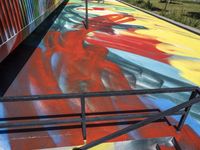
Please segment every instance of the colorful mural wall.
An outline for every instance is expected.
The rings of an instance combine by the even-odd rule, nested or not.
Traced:
[[[113,0],[106,0],[105,3],[98,3],[92,0],[89,4],[89,28],[87,31],[82,22],[85,16],[85,11],[84,2],[79,0],[70,0],[64,9],[54,23],[49,31],[24,67],[13,82],[5,94],[7,96],[64,93],[103,91],[137,89],[147,89],[171,87],[179,87],[195,85],[200,86],[200,36],[140,11],[122,4]],[[33,149],[63,146],[79,145],[83,144],[81,133],[81,128],[67,127],[62,130],[36,131],[34,132],[6,134],[0,135],[0,145],[6,149]],[[128,96],[104,98],[88,98],[86,102],[86,108],[87,112],[93,112],[130,110],[134,110],[150,108],[159,108],[163,110],[176,105],[184,101],[188,100],[189,93],[180,93],[178,94],[167,94],[136,96]],[[29,102],[4,104],[0,105],[0,113],[1,117],[33,116],[38,115],[69,114],[80,112],[80,101],[75,99],[71,99],[67,101],[62,100]],[[184,130],[179,135],[179,140],[182,140],[182,144],[187,150],[192,149],[199,149],[200,121],[200,116],[199,111],[200,105],[196,105],[192,110],[190,115],[186,123],[190,126],[184,126]],[[118,141],[151,137],[157,137],[176,134],[175,130],[171,130],[164,124],[160,123],[156,123],[146,127],[138,129],[116,139]],[[123,128],[124,125],[105,126],[90,127],[87,131],[87,142],[92,141],[115,131]],[[171,118],[176,121],[177,117]],[[188,137],[193,140],[187,140]]]
[[[11,0],[13,1],[7,0],[0,0],[0,61],[1,61],[9,54],[12,49],[16,47],[22,40],[36,28],[40,22],[44,20],[47,15],[59,5],[59,3],[63,1],[64,0]],[[19,36],[19,34],[23,29],[27,30],[22,32]],[[43,16],[42,18],[40,17]]]

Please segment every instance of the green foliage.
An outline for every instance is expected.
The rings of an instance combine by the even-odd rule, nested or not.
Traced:
[[[162,12],[161,16],[162,15],[173,20],[177,21],[190,26],[197,28],[200,26],[200,20],[198,19],[196,19],[189,17],[186,16],[187,13],[186,12],[183,8],[180,12],[181,13],[177,13],[177,11],[173,10],[172,10],[168,12]]]
[[[130,3],[132,4],[145,9],[152,10],[153,6],[153,4],[149,1],[151,0],[146,1],[142,0],[127,0],[132,2]]]
[[[200,29],[200,3],[189,0],[182,1],[180,0],[170,0],[170,3],[168,3],[168,0],[124,0],[127,2],[142,8],[148,10],[153,11],[156,13],[171,19],[196,28]]]
[[[149,1],[151,0],[148,0],[148,1],[144,3],[144,8],[151,10],[153,9],[153,4]]]
[[[144,0],[136,0],[137,5],[138,4],[141,4],[145,2]]]

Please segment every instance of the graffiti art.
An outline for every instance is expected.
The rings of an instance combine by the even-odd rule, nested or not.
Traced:
[[[114,0],[107,0],[103,2],[93,1],[89,1],[89,30],[85,29],[83,22],[85,15],[85,5],[84,1],[76,0],[70,0],[56,20],[31,57],[17,76],[5,94],[5,96],[35,95],[40,94],[71,93],[141,89],[152,89],[191,86],[191,85],[200,86],[200,36],[177,26]],[[163,94],[136,96],[125,96],[104,98],[87,98],[86,103],[86,112],[94,112],[130,110],[149,109],[157,108],[164,110],[188,100],[190,94],[186,92],[172,94]],[[82,145],[81,128],[68,127],[61,130],[38,131],[32,132],[6,134],[0,135],[0,147],[7,149],[30,149],[58,147],[65,146]],[[68,114],[80,112],[80,101],[75,99],[66,100],[24,102],[7,104],[0,104],[1,112],[1,117],[10,117],[61,114]],[[200,105],[198,104],[192,108],[179,139],[186,148],[191,147],[195,149],[199,149],[200,133]],[[161,123],[157,123],[136,130],[112,140],[115,141],[120,141],[145,138],[160,137],[171,134],[174,135],[177,131],[171,130]],[[122,128],[127,125],[115,125],[111,126],[102,126],[92,127],[88,129],[88,141],[92,141]],[[170,118],[175,122],[179,121],[179,117],[175,116]],[[185,139],[187,135],[192,139],[191,141]],[[38,0],[35,5],[40,5]]]

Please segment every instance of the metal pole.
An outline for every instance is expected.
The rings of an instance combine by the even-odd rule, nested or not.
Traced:
[[[95,92],[77,93],[61,94],[57,94],[39,95],[21,96],[16,96],[0,97],[0,102],[10,102],[29,101],[37,101],[48,100],[48,101],[57,99],[58,100],[72,98],[81,98],[81,96],[88,97],[101,97],[114,96],[133,95],[153,94],[163,93],[167,93],[186,92],[190,92],[195,90],[199,88],[194,86],[193,87],[189,87],[173,88],[167,88],[151,89],[133,90],[114,91]]]
[[[81,111],[82,123],[82,127],[83,139],[86,140],[86,118],[85,105],[85,99],[82,95],[81,100]]]
[[[183,126],[186,119],[192,106],[193,105],[190,106],[185,108],[184,112],[185,110],[185,112],[182,116],[178,124],[177,129],[179,132]],[[189,99],[189,101],[197,96],[197,91],[195,91],[197,90],[193,91]]]
[[[87,30],[89,28],[88,21],[88,0],[85,0],[85,7],[86,11],[85,18],[85,24]]]

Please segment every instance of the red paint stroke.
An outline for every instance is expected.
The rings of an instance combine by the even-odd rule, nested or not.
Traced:
[[[105,8],[99,7],[92,7],[87,9],[90,11],[94,11],[92,10],[101,11],[105,10]],[[77,10],[85,10],[85,8],[77,8]]]
[[[164,63],[168,63],[168,58],[171,56],[157,49],[156,46],[162,42],[160,42],[154,39],[140,37],[135,34],[134,36],[122,35],[113,35],[102,32],[93,32],[93,36],[92,37],[88,37],[86,41],[92,44],[96,45],[100,45],[100,46],[113,48],[129,52],[135,54],[139,55],[159,61]]]
[[[44,43],[46,50],[45,52],[38,48],[32,57],[28,64],[27,70],[23,79],[28,77],[28,81],[36,88],[38,94],[44,94],[62,93],[58,83],[58,78],[61,74],[61,70],[64,68],[67,89],[68,92],[88,92],[114,90],[126,90],[130,89],[129,84],[121,70],[117,65],[106,59],[108,53],[107,46],[114,48],[116,48],[138,54],[167,63],[166,59],[168,56],[156,49],[156,45],[160,42],[156,40],[122,35],[115,35],[113,31],[112,26],[136,20],[132,16],[121,14],[115,14],[92,18],[90,20],[90,26],[88,30],[83,27],[79,30],[75,31],[71,31],[64,33],[56,32],[52,31],[48,32],[44,39]],[[146,109],[145,105],[135,96],[122,96],[124,97],[102,98],[91,98],[86,100],[87,112],[96,112],[120,110],[129,110]],[[44,101],[40,103],[42,110],[46,114],[68,114],[80,112],[80,102],[72,100],[64,101],[57,100],[53,101]],[[65,135],[70,135],[70,136],[61,136],[61,143],[56,146],[77,145],[83,144],[82,139],[81,128],[77,129],[70,129],[57,131],[56,134]],[[92,141],[115,131],[122,127],[116,125],[114,126],[88,128],[87,133],[87,142]],[[54,53],[59,53],[61,57],[55,71],[52,70],[51,63],[51,58]],[[30,144],[30,148],[40,148],[41,144],[46,144],[50,147],[53,145],[51,140],[45,143],[45,140],[40,141],[36,140],[37,141],[34,145]],[[157,128],[148,128],[148,133],[153,132],[159,132],[166,134],[168,130]],[[17,106],[18,109],[26,106],[27,111],[21,113],[26,113],[36,107],[32,105]],[[113,140],[126,140],[132,138],[127,134]],[[94,32],[98,40],[88,38],[88,33]],[[141,130],[137,133],[143,137],[147,134]],[[105,34],[93,31],[108,31],[109,34]],[[31,142],[27,140],[22,142],[26,145]],[[84,41],[91,43],[88,45],[84,45]],[[30,89],[23,89],[25,94]],[[33,110],[32,113],[37,114],[36,110]],[[101,44],[99,40],[100,39],[104,41]],[[102,80],[108,85],[106,87]]]
[[[110,90],[130,89],[128,82],[121,71],[121,69],[115,64],[105,59],[109,51],[105,47],[92,45],[83,46],[83,42],[87,36],[88,33],[96,30],[102,27],[102,24],[96,23],[94,18],[93,28],[92,26],[88,31],[84,28],[77,31],[72,31],[64,33],[56,32],[48,32],[44,39],[44,43],[46,48],[45,54],[38,48],[31,59],[28,70],[30,83],[36,88],[38,94],[46,93],[44,94],[61,93],[56,77],[56,75],[60,75],[61,68],[64,65],[67,76],[66,77],[68,89],[68,92],[93,91],[103,91],[107,90],[102,82],[102,73],[104,73],[106,77],[106,81]],[[112,101],[110,98],[97,98],[87,99],[87,112],[95,112],[119,110],[128,109],[145,108],[145,107],[136,96],[132,102],[133,95],[132,97],[119,97]],[[49,101],[41,102],[40,105],[44,106],[43,111],[47,114],[67,114],[80,112],[80,101],[76,102],[72,108],[71,106],[74,101],[62,101]],[[59,131],[60,135],[64,134],[75,135],[63,138],[62,139],[62,144],[69,145],[77,145],[82,144],[81,138],[81,132],[79,128],[78,130]],[[115,24],[134,20],[134,17],[127,16],[125,20],[121,21],[124,15],[110,15],[103,17],[98,17],[95,19],[102,21],[108,28]],[[118,130],[118,126],[107,127],[99,127],[98,131],[93,128],[88,129],[88,140],[99,138],[99,136],[104,136],[111,132]],[[58,66],[57,71],[53,72],[51,66],[51,57],[55,52],[61,54],[60,62]],[[117,138],[117,140],[129,139],[128,135],[124,135],[123,137]],[[28,106],[27,109],[32,108],[35,106]],[[75,138],[78,134],[79,138]],[[91,132],[96,134],[90,134]]]
[[[105,10],[105,8],[99,7],[93,7],[94,10]]]

